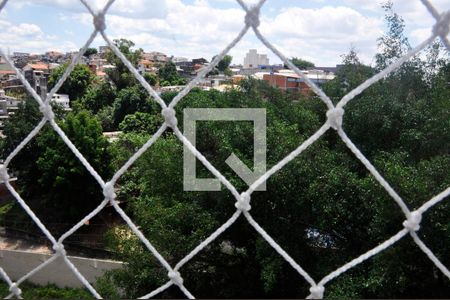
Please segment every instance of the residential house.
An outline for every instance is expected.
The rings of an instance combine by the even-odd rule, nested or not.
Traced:
[[[189,59],[184,57],[174,57],[170,60],[176,64],[178,63],[189,62]]]
[[[8,96],[6,95],[5,90],[1,89],[0,90],[0,116],[7,116],[14,113],[18,108],[19,104],[22,101],[14,97]]]
[[[68,95],[64,94],[54,94],[51,100],[52,102],[57,104],[61,106],[65,110],[70,110],[70,99]]]
[[[59,59],[64,57],[64,53],[59,52],[55,51],[50,51],[45,53],[46,60],[50,62],[57,62]]]
[[[30,53],[20,52],[13,52],[13,54],[12,58],[25,57],[26,57],[26,58],[30,56]]]
[[[180,62],[175,62],[175,64],[180,75],[186,77],[190,77],[193,75],[195,75],[195,70],[194,65],[192,61],[182,61]],[[197,66],[200,67],[200,65]]]
[[[11,69],[7,63],[0,58],[0,82],[10,79],[16,76],[15,72]]]
[[[0,82],[5,81],[3,80],[8,80],[16,77],[16,73],[14,71],[10,70],[1,70],[0,68]]]
[[[142,75],[146,73],[155,73],[157,70],[158,69],[154,67],[154,63],[152,61],[145,59],[143,59],[138,62],[138,66],[137,68],[138,72]]]
[[[105,65],[109,64],[109,63],[106,59],[102,58],[99,54],[93,54],[92,56],[91,54],[89,61],[89,65],[94,65],[99,69]]]
[[[23,91],[25,90],[22,83],[19,79],[15,77],[11,77],[11,78],[5,80],[0,83],[0,88],[4,89],[8,89],[10,91]]]
[[[166,54],[159,52],[153,51],[155,52],[151,52],[147,53],[145,51],[142,55],[143,59],[152,62],[154,67],[159,67],[167,63],[170,59]]]
[[[21,69],[29,62],[30,58],[30,54],[28,53],[14,52],[12,57],[11,58],[14,64],[14,66],[20,69]]]
[[[110,47],[108,46],[99,46],[99,54],[101,57],[105,57],[103,56],[109,51]]]
[[[35,89],[38,94],[46,93],[47,87],[48,78],[52,69],[56,66],[52,66],[46,63],[40,62],[36,62],[38,63],[30,64],[26,65],[23,69],[23,73],[25,78],[30,84],[33,89]]]
[[[279,72],[275,72],[267,73],[262,74],[262,79],[270,84],[271,86],[276,87],[282,90],[296,93],[307,94],[311,91],[310,87],[308,86],[303,78],[294,72],[290,70],[280,70]],[[334,74],[325,72],[320,70],[310,70],[306,71],[302,71],[303,75],[309,79],[317,85],[321,85],[335,78]]]
[[[208,60],[207,60],[204,58],[196,58],[198,59],[193,59],[192,62],[195,66],[197,64],[201,65],[205,65],[209,63]]]

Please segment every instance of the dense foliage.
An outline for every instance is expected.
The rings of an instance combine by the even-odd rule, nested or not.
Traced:
[[[319,278],[377,245],[401,230],[404,217],[396,204],[332,131],[269,180],[267,192],[254,193],[252,197],[252,215],[283,248],[315,278]],[[449,62],[447,53],[436,54],[438,46],[432,45],[427,60],[416,57],[390,76],[371,87],[347,106],[344,127],[348,134],[412,208],[416,208],[450,185],[449,165],[450,119]],[[183,147],[175,137],[167,133],[139,160],[122,181],[123,196],[128,200],[128,211],[144,233],[169,262],[173,266],[233,214],[235,201],[228,191],[216,192],[183,192]],[[186,285],[197,297],[287,297],[297,298],[308,294],[308,285],[242,218],[217,240],[181,269]],[[186,97],[178,108],[180,118],[184,107],[262,107],[267,109],[268,131],[268,166],[274,165],[298,146],[325,122],[325,108],[314,96],[302,97],[283,93],[255,80],[242,82],[241,88],[224,93],[195,90]],[[336,279],[327,286],[326,297],[342,297],[363,298],[444,297],[450,293],[450,283],[408,237],[395,246]],[[110,244],[128,264],[127,268],[107,276],[110,281],[125,289],[127,296],[143,295],[166,282],[166,272],[127,228],[123,227],[111,232]],[[198,124],[197,147],[240,191],[246,186],[223,162],[233,152],[251,167],[252,163],[252,123],[204,122]],[[336,78],[323,87],[335,102],[407,50],[402,19],[392,11],[391,3],[386,3],[388,32],[381,40],[376,69],[362,65],[354,48],[345,56]],[[420,235],[444,264],[450,263],[447,251],[449,247],[450,213],[448,202],[444,202],[425,215]],[[134,133],[125,135],[116,143],[119,165],[150,137]],[[198,166],[198,177],[211,177],[204,167]],[[175,287],[161,296],[181,296]],[[429,72],[430,57],[434,57],[434,72]],[[165,95],[167,102],[174,95]]]
[[[19,191],[40,218],[45,222],[69,224],[78,221],[98,205],[102,199],[102,193],[99,185],[55,131],[47,123],[41,131],[12,161],[11,169],[19,179]],[[59,126],[92,166],[98,171],[101,176],[107,177],[111,175],[111,156],[108,143],[102,134],[102,129],[99,121],[86,111],[65,114],[56,107],[55,109],[62,118],[59,122]],[[15,142],[23,139],[36,124],[40,117],[40,113],[34,100],[30,99],[25,101],[16,114],[4,124],[10,139],[4,140],[2,151],[6,154],[10,153],[12,147],[17,146]],[[24,218],[10,216],[12,221],[23,222]]]
[[[106,58],[109,63],[115,67],[107,70],[107,74],[109,79],[116,88],[120,90],[120,89],[129,87],[130,85],[134,85],[138,82],[128,69],[126,65],[118,58],[110,48],[106,53]],[[143,49],[134,49],[135,44],[131,41],[126,39],[117,39],[113,42],[120,51],[128,60],[132,65],[136,67],[138,63],[142,58]]]
[[[71,100],[76,100],[81,98],[85,93],[87,89],[94,79],[94,75],[91,71],[88,66],[81,64],[77,64],[58,92],[63,94],[67,94]],[[64,64],[53,70],[51,74],[48,81],[49,89],[53,88],[59,80],[62,77],[68,66],[68,64]]]
[[[168,62],[158,70],[158,75],[160,79],[160,85],[163,86],[170,86],[183,85],[186,83],[186,79],[182,78],[178,73],[176,66],[173,62]]]
[[[211,75],[218,75],[221,73],[225,74],[225,75],[229,76],[233,75],[233,73],[230,68],[231,62],[232,64],[233,57],[229,55],[225,55],[222,60],[220,60],[216,67],[208,74]],[[216,57],[217,56],[214,56],[211,61],[212,62]]]
[[[338,139],[335,133],[331,132],[268,181],[268,191],[252,195],[252,216],[310,273],[317,279],[400,231],[404,217],[396,204]],[[420,99],[408,101],[400,94],[394,96],[386,91],[392,80],[402,87],[402,82],[396,77],[389,78],[369,90],[348,106],[344,128],[385,177],[400,193],[411,208],[416,208],[450,185],[448,145],[449,97],[441,98],[442,93],[449,95],[442,78],[448,76],[447,66],[436,76],[432,86],[428,86]],[[128,210],[143,232],[173,266],[177,262],[231,216],[234,210],[234,200],[228,191],[204,193],[183,192],[183,146],[169,133],[154,145],[139,161],[123,180],[124,198],[129,201]],[[181,270],[187,286],[197,297],[301,297],[308,293],[308,285],[249,226],[245,220],[240,220],[215,242]],[[327,285],[327,296],[380,298],[403,297],[443,297],[450,292],[449,283],[409,238]],[[260,82],[253,81],[244,83],[245,90],[224,93],[192,91],[181,104],[187,107],[263,107],[267,109],[268,129],[268,166],[274,165],[320,127],[325,111],[316,100],[306,98],[292,103],[292,96],[273,89]],[[248,147],[253,138],[251,123],[199,122],[197,147],[241,191],[246,186],[223,162],[233,152],[251,166],[252,149]],[[130,263],[127,268],[114,274],[111,280],[126,290],[128,296],[143,295],[165,282],[166,272],[135,238],[131,238],[126,227],[112,233],[111,246],[119,252],[119,258]],[[448,204],[444,203],[427,213],[420,234],[443,261],[448,261],[448,235],[450,214]],[[121,164],[150,136],[139,138],[135,134],[123,136],[116,146],[123,157]],[[356,77],[372,74],[367,67],[347,65]],[[339,76],[325,88],[331,90],[345,78]],[[212,177],[200,165],[198,177]],[[175,288],[163,295],[179,296]],[[432,100],[431,95],[441,95]]]
[[[297,67],[301,70],[306,70],[309,68],[314,68],[315,66],[315,64],[309,61],[299,58],[294,57],[294,58],[291,59],[291,62]]]
[[[255,192],[252,196],[252,216],[313,278],[319,279],[399,232],[405,217],[393,200],[341,141],[335,132],[331,131],[267,181],[267,192]],[[450,185],[450,57],[436,42],[421,56],[417,56],[358,96],[345,107],[344,130],[412,209],[417,208]],[[119,182],[118,197],[127,213],[156,248],[173,266],[235,213],[235,199],[224,187],[222,192],[183,192],[183,146],[169,129],[126,173]],[[61,127],[103,178],[108,179],[112,169],[118,169],[150,138],[162,123],[160,109],[118,61],[119,67],[110,74],[113,87],[106,83],[94,83],[78,101],[73,113],[63,116]],[[180,270],[186,286],[196,296],[202,298],[300,298],[310,293],[306,281],[260,237],[242,216],[234,225]],[[293,151],[325,122],[326,108],[316,96],[285,93],[255,79],[243,80],[239,88],[223,92],[194,89],[176,107],[180,128],[183,128],[183,108],[265,108],[267,113],[267,164],[270,168]],[[326,298],[444,298],[450,296],[450,283],[408,236],[397,244],[332,281],[326,287]],[[102,198],[99,186],[52,131],[47,127],[12,165],[17,171],[34,179],[20,181],[23,192],[41,205],[58,212],[54,215],[75,220],[91,209]],[[125,268],[107,274],[96,286],[101,294],[111,298],[142,296],[167,282],[167,272],[126,226],[115,226],[107,235],[109,248],[117,254],[116,258],[128,262]],[[407,51],[409,44],[403,33],[403,19],[393,11],[392,2],[385,3],[388,31],[379,41],[380,47],[374,67],[363,65],[354,49],[345,55],[335,79],[321,87],[336,103],[346,94]],[[197,148],[241,192],[247,185],[224,163],[232,152],[250,167],[253,163],[253,122],[197,122]],[[450,265],[450,205],[447,199],[425,214],[419,235],[446,266]],[[27,102],[10,121],[6,122],[2,153],[9,153],[40,119],[37,108]],[[140,50],[132,50],[132,41],[117,40],[118,47],[135,63],[140,57]],[[168,64],[159,73],[159,80],[173,85],[176,80],[174,65]],[[123,130],[121,137],[109,145],[102,136],[102,130]],[[197,178],[212,178],[211,174],[197,161]],[[184,297],[174,286],[160,297]],[[176,94],[166,93],[161,96],[168,103]]]
[[[37,142],[39,156],[36,163],[39,176],[37,180],[38,185],[34,193],[40,197],[39,202],[33,204],[42,219],[53,222],[73,222],[78,221],[100,204],[103,197],[101,189],[99,185],[77,158],[53,129],[48,128],[38,137]],[[83,111],[76,114],[70,113],[65,117],[64,121],[60,123],[60,127],[92,166],[102,177],[108,178],[112,172],[110,160],[109,145],[107,141],[102,135],[102,129],[97,119],[93,118],[88,112]],[[59,211],[56,215],[51,212]]]
[[[22,297],[25,299],[93,299],[92,295],[87,290],[81,289],[59,288],[53,285],[49,285],[44,287],[41,287],[30,284],[21,284],[22,293]],[[10,293],[9,288],[5,283],[0,283],[0,297],[5,298]]]

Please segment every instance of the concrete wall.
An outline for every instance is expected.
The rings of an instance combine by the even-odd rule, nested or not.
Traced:
[[[269,83],[271,86],[276,87],[283,90],[288,90],[292,92],[300,92],[304,94],[305,94],[309,93],[311,89],[310,88],[305,82],[301,81],[298,80],[302,80],[296,77],[292,77],[276,74],[264,74],[263,76],[263,80]],[[291,81],[287,79],[289,78],[296,81]]]
[[[0,250],[0,265],[14,282],[51,257],[51,255],[34,253],[24,251],[8,250]],[[57,285],[59,287],[83,287],[82,283],[78,280],[74,273],[70,270],[61,257],[58,257],[57,259],[38,272],[28,279],[28,281],[39,285],[46,285],[50,283]],[[94,283],[98,277],[101,277],[105,271],[121,268],[124,264],[120,262],[76,257],[68,256],[70,260],[90,283]]]

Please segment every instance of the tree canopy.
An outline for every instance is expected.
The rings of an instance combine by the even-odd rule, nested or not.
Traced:
[[[306,60],[300,58],[294,57],[291,60],[292,63],[300,69],[302,70],[306,70],[306,69],[315,67],[315,64]]]
[[[340,140],[334,131],[330,132],[268,180],[268,191],[252,194],[252,217],[314,278],[320,278],[391,237],[401,229],[405,217],[392,199]],[[448,58],[440,63],[435,72],[428,74],[425,69],[433,62],[415,58],[399,70],[375,84],[348,104],[345,109],[344,130],[386,179],[399,192],[410,208],[417,208],[450,185],[449,162],[450,98],[448,86],[450,63]],[[129,200],[128,211],[145,235],[173,266],[229,218],[235,210],[233,196],[228,192],[183,192],[183,146],[171,133],[160,138],[132,169],[123,183],[123,192]],[[242,218],[180,270],[187,286],[197,297],[234,298],[256,297],[261,298],[299,298],[308,294],[309,286]],[[267,109],[268,167],[276,164],[310,136],[325,122],[326,108],[315,96],[297,96],[277,90],[258,80],[250,79],[242,82],[239,89],[223,92],[194,90],[176,107],[180,115],[184,108],[262,107]],[[408,236],[402,241],[375,257],[356,267],[327,284],[325,296],[332,298],[441,298],[450,293],[450,285],[447,278],[432,264]],[[253,128],[251,122],[199,122],[197,129],[197,148],[240,192],[247,186],[224,162],[232,152],[251,167],[253,158]],[[110,233],[110,247],[118,252],[118,258],[128,262],[126,269],[112,273],[109,280],[126,291],[127,296],[134,297],[143,295],[167,282],[166,272],[137,239],[129,237],[129,229],[123,227]],[[343,58],[342,67],[338,70],[336,78],[323,86],[326,93],[336,102],[374,74],[381,65],[372,68],[361,63],[356,50],[352,48]],[[450,213],[448,200],[434,208],[424,218],[420,233],[439,258],[448,263],[450,240],[441,238],[448,235]],[[135,132],[124,135],[116,144],[119,165],[150,137],[151,133],[139,134]],[[387,39],[380,43],[379,57],[389,63],[393,57],[384,44],[393,42]],[[197,165],[198,178],[213,177],[203,166]],[[160,297],[183,297],[176,289],[169,289]],[[396,43],[406,45],[399,30],[393,37]],[[389,27],[400,19],[387,17]],[[162,97],[168,102],[174,94],[167,94]]]
[[[95,48],[87,48],[84,54],[85,57],[90,57],[90,56],[98,53],[98,50]]]
[[[82,98],[86,92],[89,86],[94,79],[94,75],[91,71],[88,66],[81,64],[77,64],[58,92],[62,94],[68,94],[71,100],[76,100]],[[49,89],[53,88],[61,77],[67,68],[69,63],[66,63],[53,70],[49,78],[48,83]]]
[[[47,128],[37,140],[40,153],[36,163],[39,174],[38,181],[39,201],[39,206],[36,210],[41,213],[40,218],[53,222],[78,221],[100,204],[103,197],[100,186],[53,129]],[[111,176],[111,159],[108,143],[102,134],[102,129],[98,121],[86,111],[82,111],[76,114],[69,113],[60,124],[62,130],[94,168],[104,178]],[[51,213],[57,211],[58,213]]]
[[[68,223],[78,221],[99,204],[103,197],[99,185],[50,125],[46,124],[41,131],[12,162],[11,168],[18,176],[20,184],[20,190],[22,194],[42,221],[56,223],[61,222]],[[97,119],[84,110],[77,113],[69,113],[65,116],[59,115],[63,120],[58,121],[59,125],[64,132],[94,168],[105,178],[111,175],[111,157],[108,143],[102,134],[102,129]],[[16,115],[5,123],[5,127],[9,128],[13,126],[18,129],[13,131],[7,130],[9,140],[1,146],[3,153],[10,153],[12,147],[16,147],[19,142],[34,128],[42,117],[33,99],[29,99],[19,109]]]
[[[229,67],[233,59],[233,57],[229,55],[225,55],[223,59],[221,60],[217,66],[217,69],[222,72],[226,71]]]
[[[267,191],[252,193],[251,215],[314,279],[318,279],[380,244],[402,230],[405,217],[400,208],[340,139],[335,131],[331,130],[298,157],[284,167],[267,181]],[[450,88],[450,57],[436,42],[422,55],[416,57],[357,96],[345,108],[343,130],[413,210],[450,186]],[[169,129],[136,161],[117,183],[117,197],[127,214],[172,267],[236,212],[234,196],[226,189],[216,192],[187,192],[183,190],[183,145]],[[109,74],[113,87],[106,83],[92,83],[79,97],[74,111],[58,118],[58,124],[102,177],[107,179],[147,142],[163,122],[159,107],[117,60],[118,67]],[[310,286],[242,217],[180,269],[187,288],[198,298],[299,298],[309,294]],[[101,188],[54,131],[47,125],[13,162],[10,168],[19,174],[18,186],[40,218],[46,221],[69,220],[74,223],[94,208],[102,198]],[[187,108],[264,108],[267,113],[267,167],[272,167],[288,155],[319,129],[326,120],[327,107],[315,95],[287,93],[262,81],[250,78],[242,81],[239,87],[222,92],[193,89],[176,107],[179,126],[183,132],[183,110]],[[450,293],[450,282],[407,236],[393,246],[326,284],[325,298],[446,298]],[[167,271],[126,226],[119,224],[111,227],[106,237],[109,250],[127,265],[107,274],[97,287],[101,295],[132,298],[142,296],[167,282]],[[409,47],[401,17],[393,10],[392,1],[384,4],[388,31],[380,40],[375,66],[364,65],[353,47],[343,58],[335,78],[321,86],[334,103],[403,54]],[[196,147],[240,192],[249,187],[225,162],[232,152],[252,169],[254,122],[198,121]],[[419,235],[445,265],[450,265],[450,204],[447,198],[424,215]],[[33,101],[26,101],[6,123],[1,148],[3,155],[9,154],[42,117]],[[169,62],[159,71],[161,85],[180,84],[175,64]],[[116,43],[135,65],[140,58],[140,50],[133,50],[134,43],[117,39]],[[102,135],[103,130],[123,130],[118,140],[108,142]],[[197,160],[197,178],[213,178],[212,174]],[[182,298],[182,294],[174,286],[157,297]],[[307,69],[311,63],[293,57],[293,63]],[[164,93],[160,96],[168,104],[176,93]]]
[[[176,66],[173,62],[170,61],[166,63],[158,70],[158,75],[160,79],[160,85],[163,86],[178,85],[182,85],[186,83],[186,80],[179,75]]]
[[[106,53],[106,58],[109,63],[115,67],[107,70],[107,74],[110,81],[111,80],[117,89],[121,90],[120,89],[128,87],[131,85],[135,85],[138,82],[134,76],[112,50],[108,49]],[[120,51],[130,62],[133,66],[137,67],[138,63],[142,58],[143,50],[140,48],[134,49],[135,44],[133,41],[125,39],[115,39],[114,43]]]
[[[315,278],[319,278],[384,241],[399,231],[405,218],[392,199],[339,140],[335,133],[331,132],[268,180],[268,191],[252,194],[252,215],[279,244]],[[434,84],[421,93],[420,100],[406,101],[407,95],[389,93],[386,89],[395,83],[401,89],[410,85],[396,76],[384,80],[350,103],[346,109],[344,129],[411,207],[418,207],[450,185],[450,178],[446,167],[450,162],[448,153],[449,105],[448,96],[442,103],[440,92],[449,95],[440,84],[449,71],[444,67],[434,78]],[[232,215],[235,209],[233,196],[226,192],[183,192],[183,145],[170,134],[157,141],[135,166],[122,186],[129,202],[128,210],[145,235],[173,266]],[[298,298],[308,294],[309,285],[241,218],[215,242],[184,267],[181,272],[189,290],[199,297],[239,298],[250,297]],[[326,296],[332,298],[362,298],[431,297],[441,297],[450,292],[450,284],[409,238],[405,238],[402,242],[345,274],[327,285]],[[311,97],[292,102],[292,96],[270,87],[263,82],[252,80],[242,83],[242,88],[223,93],[193,90],[180,105],[179,111],[186,107],[262,107],[267,109],[268,133],[268,165],[272,166],[286,156],[319,128],[326,110]],[[197,148],[241,191],[246,186],[223,162],[233,152],[248,165],[252,165],[253,152],[248,145],[252,143],[253,133],[252,123],[235,124],[231,122],[200,122],[197,131]],[[111,248],[118,250],[118,258],[129,262],[126,268],[113,274],[110,280],[126,290],[130,297],[142,295],[166,282],[166,272],[136,239],[126,238],[127,228],[111,233]],[[421,232],[438,257],[446,260],[450,241],[438,238],[446,234],[450,212],[447,203],[443,203],[427,216]],[[324,87],[332,96],[343,81],[348,81],[348,90],[371,76],[374,70],[361,64],[355,52],[351,52],[342,58],[344,65],[336,79]],[[139,138],[134,135],[125,136],[116,144],[124,158],[128,157],[150,136]],[[198,178],[212,177],[204,167],[198,166]],[[161,297],[182,297],[175,289],[165,293]],[[437,114],[433,121],[428,113]]]

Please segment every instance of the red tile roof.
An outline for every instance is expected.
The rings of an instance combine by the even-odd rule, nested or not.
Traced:
[[[38,63],[32,64],[28,64],[32,69],[37,70],[49,70],[49,65],[45,63],[39,62]]]

